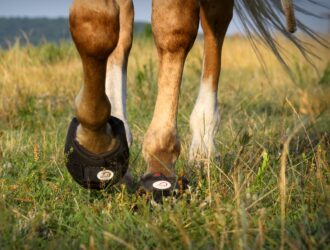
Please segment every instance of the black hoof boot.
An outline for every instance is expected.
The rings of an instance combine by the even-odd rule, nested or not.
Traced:
[[[111,116],[108,122],[111,126],[113,133],[118,144],[112,151],[99,154],[96,154],[89,152],[80,145],[76,140],[76,133],[79,122],[76,118],[72,120],[68,130],[64,152],[67,158],[66,165],[68,170],[75,181],[85,188],[100,190],[113,185],[120,181],[127,171],[129,163],[129,151],[126,138],[124,123],[119,119]]]
[[[170,196],[179,197],[188,187],[189,181],[184,177],[167,177],[160,173],[150,173],[140,178],[140,188],[139,193],[151,193],[153,198],[155,202],[161,202],[162,198]]]

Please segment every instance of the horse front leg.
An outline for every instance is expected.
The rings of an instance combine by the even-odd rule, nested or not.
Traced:
[[[146,174],[161,174],[168,177],[175,176],[174,167],[176,161],[180,153],[180,145],[177,133],[177,117],[179,93],[184,65],[186,57],[194,42],[198,31],[199,15],[199,0],[185,0],[181,1],[173,0],[153,0],[152,17],[152,27],[159,58],[158,90],[156,103],[152,120],[144,139],[143,148],[143,154],[147,164],[147,170]]]
[[[110,117],[111,113],[111,105],[105,91],[105,85],[107,61],[110,55],[116,47],[118,43],[120,26],[119,25],[119,8],[117,4],[114,0],[95,0],[91,1],[83,0],[75,0],[70,11],[70,28],[73,39],[81,58],[83,67],[84,79],[83,85],[75,100],[76,116],[72,121],[68,133],[65,150],[67,157],[67,167],[72,176],[78,183],[87,188],[91,188],[100,189],[110,184],[115,184],[122,178],[126,171],[128,166],[128,148],[125,133],[124,124],[116,118]]]
[[[83,67],[84,79],[84,83],[80,91],[75,100],[76,114],[79,124],[76,135],[76,139],[84,148],[93,153],[100,153],[108,151],[113,148],[115,143],[113,139],[111,128],[107,122],[110,116],[111,110],[111,105],[105,93],[105,83],[107,59],[116,46],[118,41],[119,33],[119,12],[118,7],[113,0],[106,1],[98,0],[93,1],[79,0],[75,0],[70,12],[70,29],[75,44],[81,57]]]

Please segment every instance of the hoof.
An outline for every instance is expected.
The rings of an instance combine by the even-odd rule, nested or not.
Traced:
[[[96,154],[89,152],[80,145],[75,138],[76,138],[76,133],[79,122],[75,117],[73,119],[68,130],[65,147],[66,162],[66,166],[73,179],[84,188],[100,190],[113,185],[120,181],[127,171],[129,163],[129,151],[126,138],[125,129],[123,122],[117,118],[111,117],[108,122],[111,126],[115,139],[119,142],[116,148],[109,152],[98,154]]]
[[[157,202],[161,202],[163,197],[167,197],[172,195],[177,197],[185,191],[188,187],[188,180],[184,177],[167,177],[160,173],[150,173],[140,178],[140,188],[139,193],[151,193],[153,198]]]
[[[220,154],[214,154],[209,157],[196,157],[191,159],[190,158],[188,162],[190,166],[196,167],[199,168],[203,168],[209,164],[218,165],[222,164],[221,163],[222,158]]]

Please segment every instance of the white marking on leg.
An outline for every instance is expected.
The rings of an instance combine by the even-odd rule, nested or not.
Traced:
[[[127,92],[126,94],[127,89],[126,85],[127,81],[127,74],[123,67],[113,64],[108,67],[107,71],[106,82],[106,93],[111,103],[111,115],[122,120],[125,126],[126,136],[129,147],[132,142],[132,136],[128,125],[126,113],[126,98]]]
[[[190,161],[195,161],[200,160],[207,159],[216,152],[214,138],[218,130],[220,121],[220,117],[217,99],[217,93],[213,90],[211,85],[212,79],[210,79],[202,81],[200,88],[198,97],[190,118],[190,126],[192,133],[192,143],[190,147],[189,158]]]

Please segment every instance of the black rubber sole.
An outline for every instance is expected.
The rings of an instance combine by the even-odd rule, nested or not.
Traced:
[[[120,119],[111,116],[108,122],[111,126],[114,135],[117,142],[119,142],[115,149],[110,152],[99,154],[93,154],[82,147],[76,140],[76,133],[79,122],[76,118],[73,118],[68,130],[64,152],[66,156],[66,166],[69,172],[75,181],[83,187],[89,189],[94,189],[99,190],[104,189],[115,184],[121,180],[127,171],[129,164],[129,150],[127,142],[124,124]]]

